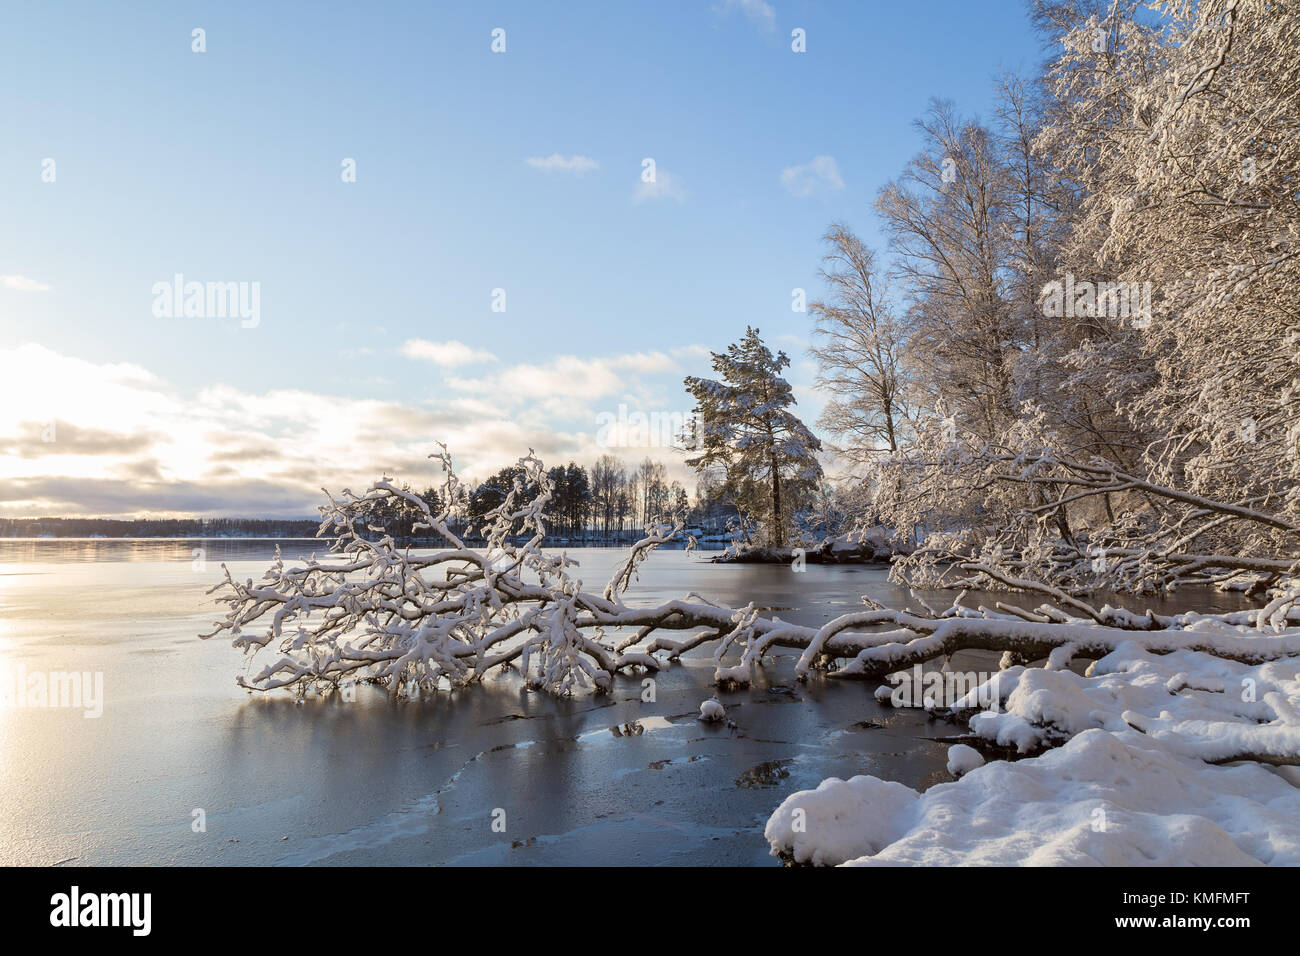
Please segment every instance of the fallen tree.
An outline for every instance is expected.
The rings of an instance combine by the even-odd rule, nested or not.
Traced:
[[[632,547],[602,591],[586,590],[571,558],[544,549],[550,483],[541,461],[531,454],[519,461],[523,476],[486,519],[484,548],[470,548],[449,529],[450,511],[464,495],[445,448],[442,452],[444,513],[433,515],[424,500],[385,477],[361,495],[328,496],[319,533],[330,537],[329,555],[289,567],[279,555],[260,583],[236,581],[224,567],[225,580],[212,589],[229,612],[204,638],[225,634],[251,658],[240,684],[252,690],[330,691],[351,680],[379,683],[396,695],[475,683],[495,669],[516,665],[533,686],[561,695],[585,688],[608,690],[617,674],[653,671],[691,649],[714,642],[715,681],[745,685],[775,648],[799,648],[798,677],[842,660],[833,677],[871,679],[972,648],[1004,653],[1006,662],[1065,656],[1097,659],[1129,646],[1150,654],[1195,653],[1252,667],[1300,656],[1300,590],[1287,590],[1262,609],[1218,615],[1137,613],[1121,608],[1092,606],[1054,587],[1004,576],[991,566],[967,565],[968,570],[994,576],[1006,586],[1039,591],[1056,603],[1029,609],[998,603],[995,609],[963,606],[963,595],[939,613],[917,596],[920,610],[868,606],[813,628],[762,616],[752,603],[736,609],[693,594],[653,606],[630,605],[623,597],[649,553],[682,534],[681,523],[657,525]],[[381,497],[420,512],[419,525],[437,533],[448,547],[419,556],[397,546],[389,535],[367,541],[356,522]],[[251,662],[270,656],[256,672]]]

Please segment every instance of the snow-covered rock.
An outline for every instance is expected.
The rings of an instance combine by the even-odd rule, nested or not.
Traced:
[[[956,776],[961,776],[985,764],[985,760],[981,754],[970,746],[962,744],[955,744],[950,747],[948,752],[947,767],[948,771]]]
[[[905,785],[871,776],[856,776],[847,781],[830,777],[812,791],[800,791],[785,800],[772,815],[765,827],[765,835],[774,849],[792,856],[795,861],[820,865],[837,865],[852,859],[878,853],[904,835],[920,795]]]
[[[1166,654],[1152,654],[1135,643],[1124,644],[1092,664],[1085,677],[1072,672],[1025,668],[998,675],[1000,694],[1006,697],[1002,713],[983,711],[971,717],[971,731],[992,742],[1026,752],[1094,727],[1119,732],[1135,727],[1165,742],[1171,750],[1213,761],[1223,760],[1242,753],[1279,757],[1300,753],[1300,723],[1295,722],[1295,709],[1300,707],[1300,661],[1293,657],[1252,666],[1194,651],[1181,650]]]
[[[726,714],[725,708],[716,697],[703,701],[700,706],[700,719],[709,722],[717,722],[723,720]]]

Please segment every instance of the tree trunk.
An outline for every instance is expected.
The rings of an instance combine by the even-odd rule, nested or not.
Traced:
[[[773,483],[773,507],[774,543],[777,548],[784,546],[784,529],[781,514],[781,496],[779,470],[774,455],[770,459]]]

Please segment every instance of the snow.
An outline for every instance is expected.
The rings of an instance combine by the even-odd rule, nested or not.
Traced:
[[[1065,669],[1068,654],[1054,654],[1046,667],[1009,666],[956,702],[955,713],[986,704],[969,719],[970,732],[979,739],[1029,756],[986,763],[974,747],[950,747],[948,769],[960,779],[920,792],[870,776],[825,780],[816,790],[795,792],[770,816],[765,833],[774,852],[805,862],[826,864],[1161,865],[1300,865],[1300,773],[1295,766],[1273,767],[1270,762],[1294,764],[1300,756],[1300,662],[1289,643],[1272,648],[1285,656],[1249,664],[1186,648],[1170,652],[1148,632],[1135,632],[1079,674]],[[1181,623],[1212,648],[1248,652],[1252,632],[1258,649],[1280,639],[1246,624],[1192,615]],[[795,828],[795,809],[805,810],[806,827]],[[1076,621],[1062,628],[1106,630]],[[882,684],[877,699],[892,689]]]
[[[940,615],[867,606],[814,628],[765,617],[755,602],[736,609],[692,595],[654,607],[631,607],[622,598],[647,555],[678,528],[657,527],[632,547],[600,596],[567,573],[574,562],[541,548],[548,483],[541,461],[530,455],[519,465],[544,492],[520,506],[511,494],[488,516],[487,545],[481,552],[466,547],[447,526],[447,515],[423,514],[452,548],[416,559],[387,538],[372,543],[356,532],[355,521],[376,501],[413,496],[382,479],[363,497],[330,498],[321,528],[336,530],[330,559],[287,568],[279,554],[260,584],[236,582],[227,567],[218,589],[230,611],[208,636],[227,631],[238,648],[278,655],[240,684],[263,691],[295,686],[331,689],[341,678],[386,680],[393,695],[469,684],[517,658],[531,685],[562,695],[611,686],[620,670],[659,668],[657,653],[675,654],[712,639],[716,683],[747,685],[775,646],[803,647],[795,672],[804,677],[821,655],[852,656],[833,676],[875,678],[971,647],[1004,651],[1005,668],[967,692],[952,713],[970,713],[971,743],[1013,748],[1025,758],[979,765],[960,748],[949,754],[959,779],[922,793],[873,776],[831,781],[788,798],[772,815],[765,830],[774,850],[802,861],[1058,863],[1300,863],[1300,804],[1293,783],[1300,760],[1300,591],[1281,587],[1263,611],[1157,616],[1059,599],[1087,619],[1047,605],[1014,613],[962,607],[960,597]],[[683,616],[704,632],[681,641],[649,634]],[[700,705],[701,720],[723,722],[727,713],[716,697]],[[444,564],[460,569],[443,584],[424,575]],[[536,532],[524,545],[510,540],[520,519]],[[456,485],[446,456],[445,500],[452,501]],[[1048,653],[1046,669],[1014,662]],[[394,590],[403,595],[404,613],[392,615]],[[1084,658],[1095,660],[1083,675],[1068,669]],[[636,629],[615,644],[606,630]],[[256,635],[245,631],[260,619],[266,628]],[[492,568],[503,554],[511,566]]]
[[[956,744],[949,747],[947,766],[948,771],[956,776],[962,776],[981,766],[985,765],[985,761],[982,755],[972,747],[962,744]]]
[[[903,835],[907,821],[921,795],[903,784],[870,776],[855,776],[847,782],[833,777],[824,781],[813,791],[800,791],[781,803],[765,827],[765,836],[774,847],[789,850],[796,861],[822,865],[837,865],[853,858],[877,853]]]
[[[996,761],[970,771],[957,782],[936,785],[922,794],[900,784],[869,776],[825,780],[816,790],[794,793],[773,813],[764,832],[774,850],[812,864],[1035,865],[1300,865],[1300,792],[1279,775],[1255,763],[1216,767],[1171,752],[1160,743],[1133,730],[1116,734],[1093,728],[1040,757],[1016,761]],[[797,808],[806,811],[802,833],[794,827]]]
[[[1090,665],[1087,675],[1025,667],[997,675],[999,694],[1005,698],[1003,713],[980,712],[970,720],[971,731],[984,739],[1025,752],[1095,727],[1118,733],[1134,726],[1165,742],[1173,750],[1215,762],[1243,752],[1281,757],[1300,754],[1300,724],[1295,723],[1294,708],[1300,705],[1300,659],[1291,657],[1252,666],[1190,650],[1154,655],[1135,641],[1120,644],[1116,650]]]
[[[700,706],[700,719],[709,722],[717,722],[723,720],[725,716],[725,709],[721,703],[715,698],[711,698],[702,702]]]

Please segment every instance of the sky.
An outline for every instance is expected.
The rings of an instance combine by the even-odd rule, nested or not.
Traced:
[[[692,488],[685,464],[658,436],[691,412],[682,377],[710,374],[709,357],[753,326],[790,357],[798,414],[813,424],[823,403],[808,354],[810,316],[792,309],[792,290],[819,297],[820,238],[831,221],[845,221],[875,248],[885,245],[870,204],[920,146],[912,124],[934,97],[953,99],[966,115],[991,117],[998,70],[1034,72],[1044,55],[1020,1],[899,3],[732,0],[644,3],[129,3],[6,4],[0,16],[0,516],[93,515],[311,516],[324,488],[361,490],[382,473],[425,487],[441,474],[427,455],[446,442],[463,476],[481,479],[533,449],[549,465],[614,453],[631,463],[650,454]],[[608,426],[640,415],[657,426],[637,434]]]

